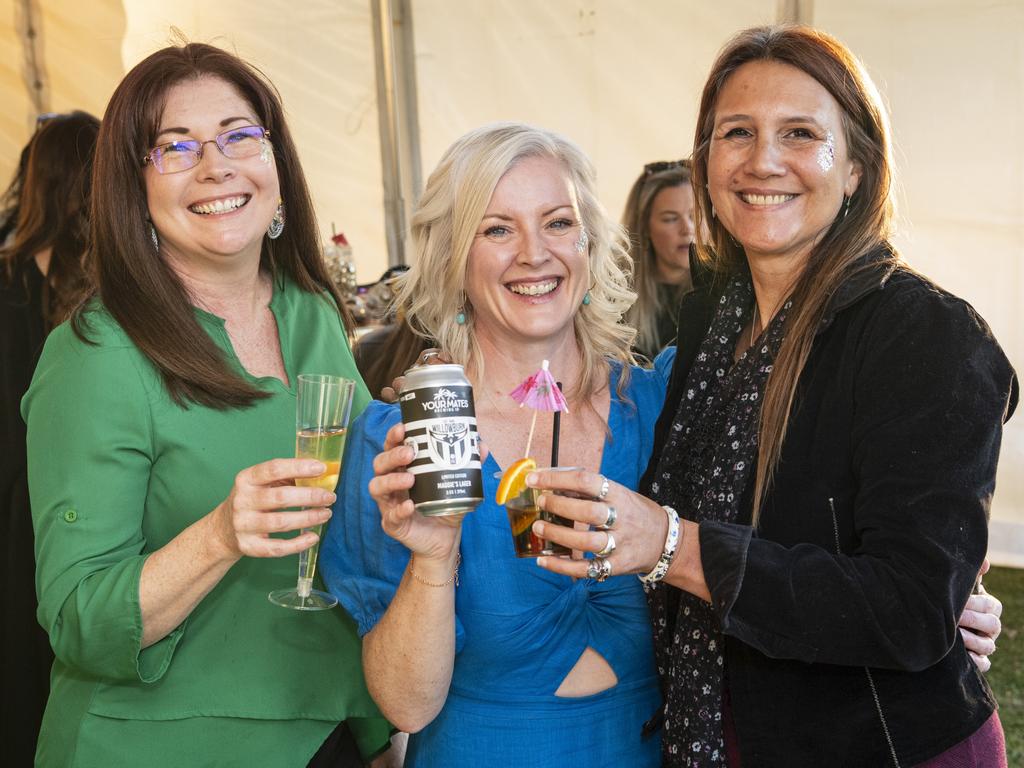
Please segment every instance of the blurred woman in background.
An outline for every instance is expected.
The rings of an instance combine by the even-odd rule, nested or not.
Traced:
[[[648,163],[630,190],[621,222],[630,236],[631,253],[634,263],[633,286],[638,298],[627,314],[627,321],[637,329],[638,334],[635,349],[650,360],[675,339],[677,313],[680,297],[693,286],[688,252],[695,235],[693,190],[691,186],[689,160]]]
[[[0,252],[0,386],[2,390],[2,414],[0,418],[0,502],[3,506],[0,539],[3,543],[3,583],[0,592],[0,657],[3,668],[0,687],[0,742],[11,765],[30,765],[33,759],[38,731],[49,689],[49,677],[53,656],[47,636],[37,621],[32,528],[26,470],[25,425],[18,411],[47,334],[66,317],[83,295],[88,282],[84,260],[87,246],[89,197],[93,157],[100,121],[90,114],[78,111],[67,114],[45,116],[23,153],[19,169],[6,194],[5,246]]]

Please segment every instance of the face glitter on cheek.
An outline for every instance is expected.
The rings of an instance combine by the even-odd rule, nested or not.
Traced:
[[[588,244],[588,236],[586,230],[581,227],[579,238],[575,244],[575,249],[577,253],[581,255],[586,252]]]
[[[261,138],[260,141],[261,147],[259,156],[261,161],[265,164],[270,164],[272,159],[272,149],[269,142],[265,138]]]
[[[833,132],[827,131],[824,143],[819,147],[817,155],[817,163],[823,172],[828,172],[833,168],[835,157],[835,138]]]

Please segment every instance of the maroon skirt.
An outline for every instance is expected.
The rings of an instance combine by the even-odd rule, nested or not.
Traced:
[[[918,764],[915,768],[1008,768],[1004,733],[996,711],[990,717],[978,730],[958,744],[926,762]],[[726,689],[723,696],[723,728],[728,768],[741,768],[740,757],[729,697]]]
[[[1008,768],[1004,733],[997,712],[994,711],[990,718],[976,731],[964,740],[941,754],[919,765],[915,768]]]

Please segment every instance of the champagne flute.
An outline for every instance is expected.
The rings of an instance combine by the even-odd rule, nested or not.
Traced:
[[[317,487],[333,492],[338,484],[355,387],[355,381],[330,375],[300,374],[298,378],[296,420],[296,458],[314,458],[325,465],[325,472],[317,477],[295,479],[296,486]],[[324,610],[337,606],[338,600],[330,594],[312,587],[319,548],[319,542],[299,554],[297,588],[277,590],[268,594],[269,600],[276,605],[297,610]],[[303,528],[303,532],[312,531],[321,536],[323,524],[309,528]]]

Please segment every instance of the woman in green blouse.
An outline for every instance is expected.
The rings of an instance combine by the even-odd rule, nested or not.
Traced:
[[[312,532],[286,539],[273,535],[326,521],[335,495],[292,482],[322,472],[319,463],[293,458],[296,375],[303,371],[358,377],[348,346],[340,303],[323,269],[311,202],[276,92],[260,73],[228,52],[193,43],[159,51],[136,66],[116,89],[104,117],[96,155],[92,216],[97,295],[50,336],[22,409],[28,425],[29,478],[36,542],[39,616],[57,656],[36,759],[39,766],[353,766],[385,746],[389,730],[365,690],[355,627],[341,611],[291,612],[268,603],[267,592],[294,583],[295,554],[316,542]],[[356,409],[370,400],[360,381]]]

